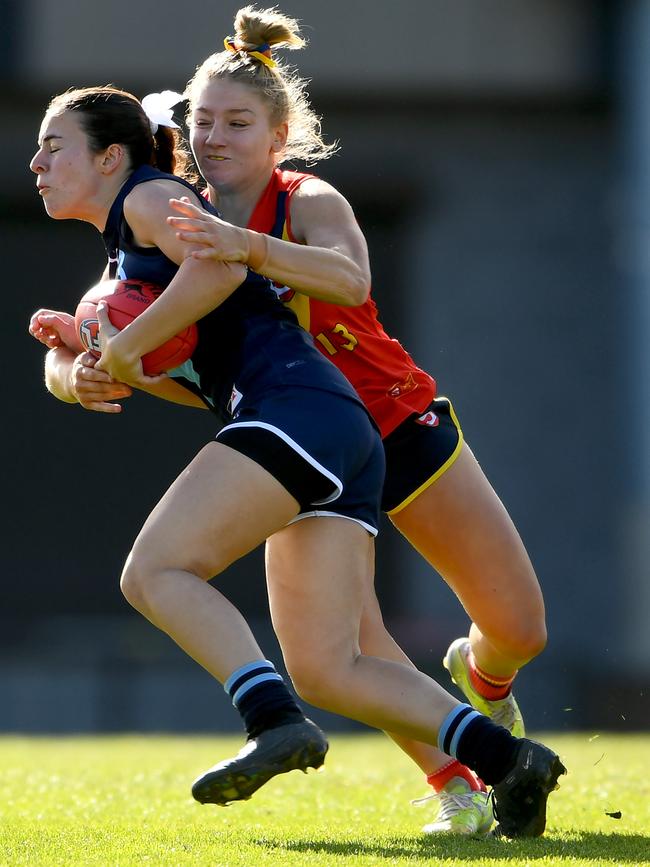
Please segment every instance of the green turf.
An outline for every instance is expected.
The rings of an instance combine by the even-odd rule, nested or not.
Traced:
[[[559,751],[570,773],[551,797],[547,833],[542,839],[516,842],[422,836],[419,828],[433,816],[434,806],[412,807],[409,801],[426,793],[421,774],[380,734],[334,737],[324,772],[305,775],[296,772],[274,779],[250,801],[224,808],[196,805],[188,793],[193,776],[214,762],[234,753],[242,743],[240,738],[138,737],[84,738],[0,738],[0,865],[116,865],[192,865],[196,867],[263,867],[267,865],[318,865],[322,867],[388,865],[564,865],[650,865],[650,736],[550,735],[544,740]],[[621,810],[620,820],[606,815]]]

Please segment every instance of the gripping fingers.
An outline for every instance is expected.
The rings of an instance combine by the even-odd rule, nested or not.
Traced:
[[[108,402],[94,401],[80,401],[80,405],[86,410],[113,414],[122,412],[122,407],[118,404],[112,404]]]
[[[199,216],[203,213],[202,210],[193,205],[187,197],[184,196],[179,199],[175,198],[170,198],[169,203],[172,210],[187,217],[192,217]],[[173,219],[168,217],[169,222]]]
[[[110,401],[120,398],[128,397],[128,394],[108,394],[100,390],[94,391],[90,388],[79,390],[77,397],[80,405],[85,409],[95,411],[113,413],[118,413],[122,411],[121,405]]]
[[[192,219],[181,217],[170,217],[167,217],[167,223],[177,230],[177,233],[186,233],[193,237],[197,233],[202,232],[205,228],[205,221],[198,219]]]
[[[121,406],[111,402],[131,396],[132,390],[128,385],[113,381],[107,373],[92,367],[79,364],[73,372],[72,386],[75,396],[82,407],[89,410],[114,413],[122,410]]]
[[[36,317],[33,317],[29,326],[29,334],[48,348],[55,348],[63,343],[55,329],[48,327],[48,324],[41,321]]]
[[[63,342],[56,333],[44,328],[38,328],[30,331],[30,334],[38,341],[45,345],[48,349],[52,349],[64,345]]]
[[[219,239],[211,237],[211,235],[206,232],[201,231],[191,232],[181,231],[183,232],[176,232],[176,236],[181,240],[191,245],[202,245],[206,247],[210,247],[213,253],[218,253],[217,244]]]
[[[211,246],[207,246],[201,248],[192,250],[190,254],[192,258],[197,259],[217,259],[223,261],[216,251]]]

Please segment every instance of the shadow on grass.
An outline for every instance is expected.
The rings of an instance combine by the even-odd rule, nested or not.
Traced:
[[[491,860],[521,860],[522,856],[528,861],[539,859],[557,858],[559,864],[563,858],[593,859],[599,865],[611,862],[636,864],[645,863],[650,856],[650,835],[611,833],[577,832],[568,833],[564,836],[545,836],[541,838],[513,841],[484,838],[470,838],[434,836],[385,838],[381,843],[366,838],[337,842],[326,839],[279,840],[259,839],[255,842],[265,848],[293,852],[309,852],[341,856],[362,855],[383,856],[389,859],[430,857],[434,854],[440,857],[451,857],[475,861],[479,857],[482,864],[489,864]]]

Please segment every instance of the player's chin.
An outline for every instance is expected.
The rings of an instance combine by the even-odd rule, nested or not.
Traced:
[[[65,201],[61,201],[61,197],[57,195],[54,191],[49,191],[47,196],[43,198],[43,202],[46,212],[50,218],[58,220],[75,219],[80,219],[79,212],[68,203],[67,206]]]
[[[48,202],[47,199],[44,203],[46,212],[50,218],[58,220],[70,219],[71,215],[65,211],[62,207],[57,207],[55,202]]]
[[[212,186],[217,187],[232,183],[235,179],[229,161],[225,160],[221,162],[210,160],[204,160],[200,162],[200,171],[206,182]]]

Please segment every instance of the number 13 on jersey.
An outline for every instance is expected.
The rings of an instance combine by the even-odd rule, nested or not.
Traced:
[[[352,352],[358,344],[357,338],[341,323],[337,323],[333,329],[329,333],[333,335],[339,335],[341,343],[338,340],[336,346],[323,331],[314,337],[326,350],[331,355],[337,354],[339,350],[344,349]]]

